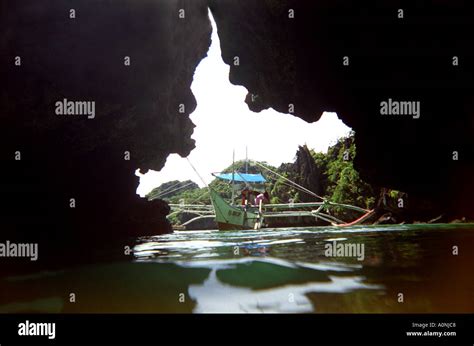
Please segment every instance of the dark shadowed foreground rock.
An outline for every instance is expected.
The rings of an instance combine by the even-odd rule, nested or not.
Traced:
[[[73,2],[25,0],[21,2],[1,1],[1,119],[0,150],[2,165],[0,176],[2,197],[0,239],[40,241],[41,258],[50,257],[67,261],[68,256],[92,257],[96,246],[123,254],[123,246],[113,248],[113,240],[127,236],[149,235],[170,232],[171,228],[165,217],[169,210],[167,205],[160,201],[148,202],[135,194],[139,179],[135,175],[136,168],[160,170],[170,152],[186,156],[194,146],[191,136],[194,127],[188,116],[197,105],[190,88],[196,66],[205,55],[210,44],[211,29],[205,1],[134,1],[130,0]],[[56,101],[95,101],[95,115],[56,115]],[[179,9],[184,9],[185,18],[179,18]],[[21,58],[21,66],[15,65],[16,56]],[[21,160],[15,161],[15,154],[21,155]],[[71,18],[71,9],[75,10],[75,18]]]

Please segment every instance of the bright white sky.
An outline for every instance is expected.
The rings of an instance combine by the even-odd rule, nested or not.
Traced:
[[[232,163],[232,154],[234,149],[236,161],[245,158],[245,151],[247,146],[249,159],[267,162],[272,165],[277,166],[284,162],[292,162],[299,145],[306,144],[317,151],[323,152],[339,138],[347,135],[350,130],[338,117],[336,113],[324,113],[319,121],[310,124],[292,115],[279,113],[271,109],[256,113],[249,110],[244,100],[248,91],[244,87],[232,85],[228,79],[230,67],[224,63],[221,57],[220,44],[214,20],[210,14],[213,29],[211,45],[206,58],[201,61],[196,70],[191,88],[197,100],[197,109],[189,116],[196,126],[192,137],[196,142],[196,147],[188,157],[203,179],[208,183],[214,179],[211,173],[221,171]],[[141,182],[136,192],[142,197],[154,188],[167,181],[191,179],[201,186],[204,185],[185,159],[176,154],[170,154],[163,169],[159,172],[151,170],[143,176],[137,172]]]

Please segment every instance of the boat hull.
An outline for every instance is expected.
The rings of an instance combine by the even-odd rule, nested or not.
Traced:
[[[234,230],[253,229],[255,228],[255,224],[259,219],[259,214],[253,212],[245,210],[243,208],[230,205],[216,192],[210,188],[210,194],[212,203],[214,207],[215,213],[215,220],[218,226],[218,230]]]

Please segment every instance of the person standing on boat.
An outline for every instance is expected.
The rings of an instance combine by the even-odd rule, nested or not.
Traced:
[[[252,203],[252,201],[257,194],[258,193],[256,193],[248,188],[249,187],[245,187],[242,191],[241,196],[242,194],[242,205],[245,206]]]
[[[241,194],[242,200],[242,206],[246,206],[248,202],[249,198],[249,191],[248,187],[246,187],[242,190]]]
[[[252,205],[259,203],[259,202],[256,201],[257,196],[262,193],[249,189],[248,187],[245,187],[242,191],[241,195],[242,197],[242,205],[244,206],[249,204]],[[268,192],[267,195],[268,197]]]
[[[260,205],[260,202],[264,203],[268,203],[269,201],[269,195],[267,191],[266,191],[263,193],[258,194],[256,198],[255,199],[255,205],[258,206]]]

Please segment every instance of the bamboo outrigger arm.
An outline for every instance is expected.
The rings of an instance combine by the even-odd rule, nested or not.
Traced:
[[[359,218],[349,223],[337,224],[332,224],[335,226],[342,227],[346,227],[356,225],[364,221],[372,216],[375,212],[374,208],[373,210],[370,210],[365,214]]]

